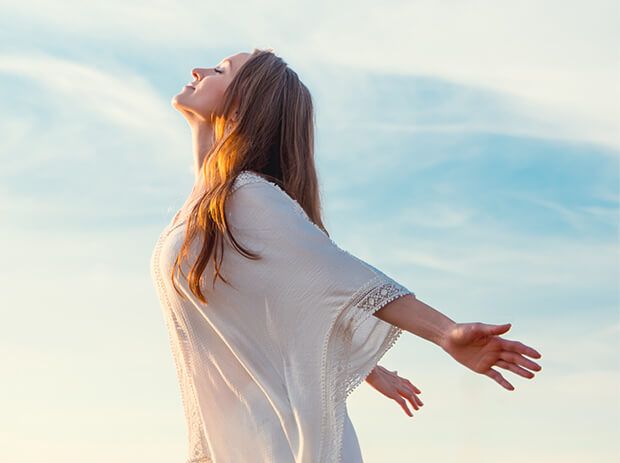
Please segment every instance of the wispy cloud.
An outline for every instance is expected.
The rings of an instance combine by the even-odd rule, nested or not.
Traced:
[[[12,27],[9,18],[18,23],[31,22],[42,33],[95,41],[104,36],[110,44],[129,43],[134,50],[147,51],[172,44],[182,50],[209,50],[225,44],[248,50],[256,46],[272,46],[308,78],[321,79],[326,68],[345,65],[353,72],[374,70],[405,75],[420,75],[499,92],[506,95],[524,113],[537,120],[543,133],[552,137],[591,141],[620,149],[620,72],[616,64],[620,56],[620,34],[615,19],[619,14],[617,2],[606,0],[568,5],[557,0],[542,3],[531,0],[510,4],[479,0],[464,3],[423,0],[412,2],[314,2],[312,8],[302,5],[292,8],[282,1],[244,3],[243,14],[237,14],[236,5],[210,1],[106,2],[51,1],[30,0],[3,5],[7,32],[15,40],[23,39],[22,45],[35,40]],[[520,130],[514,124],[505,130]]]
[[[426,1],[377,3],[353,8],[346,2],[339,2],[305,41],[304,54],[312,53],[314,59],[358,69],[376,69],[405,74],[419,74],[498,91],[510,96],[528,113],[547,125],[556,124],[553,133],[557,136],[578,137],[620,148],[620,70],[617,65],[620,54],[620,31],[617,26],[617,18],[620,12],[617,2],[606,0],[584,3],[553,1],[541,3],[530,0],[512,4],[482,0],[463,3]]]
[[[32,220],[27,217],[48,217],[50,227],[57,217],[65,220],[70,213],[74,219],[105,215],[110,208],[118,211],[142,197],[160,193],[170,184],[164,175],[157,191],[148,189],[156,169],[191,174],[191,148],[189,140],[179,135],[185,123],[147,79],[119,65],[102,68],[41,52],[26,54],[0,53],[0,78],[6,83],[0,91],[5,104],[0,112],[0,154],[3,164],[1,177],[6,194],[2,206],[4,212],[2,220],[7,226],[11,219],[23,224]]]
[[[83,115],[87,114],[89,119],[104,120],[133,133],[140,134],[155,130],[164,140],[172,138],[175,134],[170,108],[146,78],[121,68],[102,70],[89,65],[43,53],[23,54],[1,53],[0,58],[0,72],[14,78],[27,79],[30,85],[37,85],[40,90],[28,93],[41,99],[43,104],[54,104],[54,113],[65,112]]]

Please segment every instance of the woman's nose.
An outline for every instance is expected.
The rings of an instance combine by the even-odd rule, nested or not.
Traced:
[[[193,68],[191,72],[193,77],[198,81],[199,80],[201,80],[204,73],[204,69],[200,68]]]

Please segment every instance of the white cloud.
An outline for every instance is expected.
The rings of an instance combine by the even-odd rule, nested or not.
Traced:
[[[504,315],[530,313],[539,310],[574,310],[573,305],[596,294],[612,305],[618,303],[616,293],[620,256],[620,250],[613,236],[591,234],[597,227],[618,224],[612,216],[618,210],[609,208],[592,214],[588,208],[569,210],[562,206],[545,203],[551,213],[567,218],[572,229],[555,228],[547,233],[525,227],[515,229],[499,217],[462,205],[454,206],[455,198],[449,205],[436,200],[409,209],[404,204],[397,214],[378,221],[348,216],[346,225],[338,225],[342,232],[331,233],[334,240],[345,249],[382,270],[415,292],[424,300],[442,301],[447,307],[497,310],[495,300],[500,299]],[[600,310],[609,311],[611,306]]]
[[[507,196],[526,201],[543,207],[560,217],[572,228],[577,231],[582,232],[587,231],[595,220],[606,225],[618,226],[620,219],[617,208],[609,208],[594,206],[575,206],[570,208],[557,202],[542,198],[531,193],[513,191],[505,194]]]
[[[499,2],[488,0],[476,0],[465,2],[427,0],[387,2],[309,2],[292,6],[284,1],[261,2],[247,1],[240,10],[237,4],[208,1],[148,2],[95,1],[86,3],[75,0],[51,1],[31,0],[3,4],[4,16],[45,30],[52,29],[65,36],[84,40],[105,38],[108,43],[130,41],[131,46],[149,50],[170,46],[182,49],[207,49],[233,45],[245,50],[256,47],[272,47],[304,76],[315,75],[320,79],[323,67],[346,66],[352,70],[380,70],[387,73],[431,76],[462,84],[504,92],[531,117],[536,119],[547,136],[590,141],[620,148],[620,48],[620,30],[617,26],[619,7],[616,1],[604,0],[585,2],[545,1]],[[508,132],[521,129],[513,124],[504,127]]]
[[[618,147],[620,123],[620,29],[616,26],[620,7],[614,1],[578,2],[545,1],[501,2],[485,0],[463,2],[427,1],[379,3],[351,8],[339,2],[306,40],[304,51],[312,54],[313,58],[361,69],[375,69],[406,74],[421,74],[500,91],[512,95],[525,111],[546,124],[556,123],[556,134],[572,137],[576,135],[582,138]]]
[[[0,75],[7,83],[0,92],[5,102],[10,101],[0,113],[0,150],[4,165],[4,174],[41,168],[43,162],[70,162],[74,160],[107,160],[100,165],[100,174],[122,169],[122,163],[143,160],[151,164],[159,162],[168,167],[178,166],[184,152],[186,164],[191,172],[191,147],[188,140],[179,137],[179,129],[184,125],[182,119],[144,77],[119,66],[107,66],[103,68],[40,52],[24,53],[0,53]],[[20,85],[24,89],[16,92],[13,87]]]
[[[45,53],[27,54],[16,54],[2,53],[0,57],[0,73],[29,79],[40,86],[43,90],[35,97],[42,98],[54,96],[57,101],[64,103],[57,109],[71,111],[79,110],[93,116],[105,119],[129,130],[156,131],[165,137],[171,135],[173,125],[170,121],[172,117],[169,104],[165,104],[147,80],[137,75],[122,69],[101,70],[91,66],[67,59],[58,58]]]

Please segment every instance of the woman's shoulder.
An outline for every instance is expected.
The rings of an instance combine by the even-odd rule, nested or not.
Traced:
[[[231,217],[236,216],[240,221],[249,220],[261,220],[274,223],[297,221],[309,222],[309,218],[299,203],[290,196],[283,188],[254,171],[244,170],[238,174],[231,189],[228,205]]]
[[[243,170],[236,176],[235,180],[231,189],[231,193],[235,191],[244,185],[260,183],[264,184],[268,186],[273,187],[280,189],[275,183],[268,180],[260,174],[254,171],[248,170]]]
[[[243,170],[237,175],[229,193],[228,204],[234,209],[243,209],[248,208],[256,211],[260,209],[272,208],[279,204],[292,202],[292,200],[280,186],[254,171],[248,170]]]

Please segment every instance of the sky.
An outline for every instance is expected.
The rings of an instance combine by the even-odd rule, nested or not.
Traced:
[[[513,323],[505,338],[520,341],[540,351],[542,370],[531,380],[497,368],[516,388],[512,392],[456,363],[438,347],[406,332],[379,362],[419,386],[424,406],[410,419],[397,404],[362,382],[349,398],[348,409],[367,463],[390,461],[543,463],[614,462],[620,458],[620,297],[620,6],[615,1],[351,1],[327,2],[67,1],[0,1],[0,221],[1,290],[0,460],[18,463],[185,461],[186,434],[178,383],[161,308],[149,272],[149,260],[157,237],[190,192],[193,183],[191,132],[169,101],[192,79],[191,68],[214,66],[226,55],[270,47],[294,69],[312,93],[316,114],[316,158],[326,226],[338,245],[382,270],[426,302],[458,322]]]

